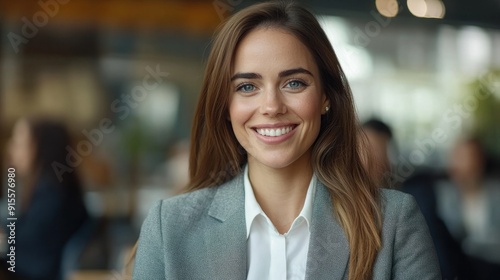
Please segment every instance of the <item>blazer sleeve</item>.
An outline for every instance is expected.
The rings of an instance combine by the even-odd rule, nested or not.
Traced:
[[[404,195],[402,201],[401,210],[399,214],[396,230],[394,249],[394,255],[392,271],[392,279],[397,279],[434,280],[441,279],[439,264],[433,243],[426,222],[417,205],[413,197],[409,195]]]
[[[165,279],[165,268],[164,249],[162,235],[161,206],[163,201],[158,201],[150,210],[142,226],[138,243],[133,274],[133,279]]]

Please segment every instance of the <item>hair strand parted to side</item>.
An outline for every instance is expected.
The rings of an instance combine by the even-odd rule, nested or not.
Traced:
[[[330,103],[330,109],[322,118],[320,133],[313,146],[312,157],[313,169],[319,180],[327,186],[331,196],[336,217],[344,229],[350,246],[349,269],[349,280],[371,279],[376,256],[381,246],[381,224],[379,194],[377,186],[366,173],[362,166],[357,138],[359,133],[351,91],[337,58],[326,35],[313,15],[305,9],[293,3],[287,2],[270,2],[252,6],[237,13],[226,22],[219,31],[214,41],[207,63],[204,80],[194,119],[191,138],[190,171],[190,180],[188,191],[220,185],[240,172],[247,159],[246,153],[239,144],[232,130],[228,114],[228,107],[231,89],[230,81],[234,53],[241,39],[250,31],[260,27],[269,28],[279,28],[293,34],[306,46],[313,56],[318,67],[323,90]]]

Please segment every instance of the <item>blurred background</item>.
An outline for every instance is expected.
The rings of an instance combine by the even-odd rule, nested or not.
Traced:
[[[67,127],[74,140],[74,145],[66,148],[67,156],[56,168],[61,175],[76,170],[80,176],[82,195],[90,220],[87,227],[70,237],[63,254],[62,277],[66,279],[114,279],[122,269],[127,255],[137,238],[143,220],[153,202],[178,193],[187,180],[187,164],[190,128],[212,35],[218,25],[235,12],[256,2],[248,0],[185,0],[62,0],[12,1],[0,0],[0,157],[3,163],[0,178],[2,182],[2,221],[7,211],[7,168],[12,166],[13,131],[19,119],[34,116],[56,119]],[[494,193],[498,193],[500,166],[500,0],[465,1],[425,0],[363,0],[341,1],[313,0],[300,1],[316,13],[335,49],[352,87],[360,120],[376,119],[388,125],[392,132],[386,153],[389,161],[390,185],[399,187],[420,174],[429,180],[433,188],[432,194],[440,205],[445,203],[436,193],[446,185],[460,185],[462,179],[454,180],[451,170],[452,162],[466,161],[466,155],[452,157],[459,142],[465,139],[477,139],[483,155],[481,177],[487,177]],[[440,210],[433,210],[444,223],[464,253],[480,260],[481,264],[500,264],[499,255],[483,256],[474,249],[464,249],[466,237],[454,233],[451,224]],[[488,216],[500,225],[500,210],[492,206],[493,214],[471,202],[463,217]],[[23,186],[30,180],[28,176],[17,183],[18,195],[23,196]],[[499,246],[500,231],[493,234],[491,246]]]

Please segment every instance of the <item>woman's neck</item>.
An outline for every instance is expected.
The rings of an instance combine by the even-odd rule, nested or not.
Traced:
[[[309,157],[304,157],[286,167],[278,169],[271,168],[249,159],[249,179],[251,183],[255,197],[260,206],[269,218],[280,234],[288,232],[294,220],[299,214],[303,207],[307,192],[313,173],[310,163]]]

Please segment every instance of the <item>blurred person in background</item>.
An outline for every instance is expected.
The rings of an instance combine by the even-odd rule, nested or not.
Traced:
[[[435,175],[429,170],[423,170],[416,172],[407,178],[402,184],[394,185],[392,178],[392,166],[390,158],[396,158],[396,150],[391,127],[379,119],[372,118],[362,124],[362,129],[366,137],[367,143],[367,153],[366,158],[363,162],[367,171],[371,174],[381,187],[396,187],[405,192],[414,196],[425,219],[435,246],[439,261],[443,279],[469,279],[470,273],[464,264],[467,264],[459,245],[452,237],[441,219],[437,216],[435,197],[434,193]]]
[[[367,170],[374,178],[377,183],[382,187],[392,187],[391,173],[392,169],[391,164],[390,157],[394,156],[395,150],[393,139],[392,129],[385,123],[380,120],[374,118],[367,121],[362,124],[362,130],[366,136],[367,143],[366,144],[368,158],[363,162]]]
[[[52,165],[55,162],[66,165],[67,152],[66,148],[70,146],[70,137],[64,125],[52,119],[20,119],[14,126],[9,151],[11,160],[10,165],[16,169],[16,177],[19,187],[16,191],[16,241],[15,245],[16,261],[15,273],[7,272],[6,276],[12,279],[31,280],[54,280],[61,279],[61,260],[64,247],[69,239],[88,218],[82,195],[80,181],[75,170],[63,174],[60,181]]]
[[[486,174],[486,156],[480,141],[475,138],[468,138],[457,142],[451,151],[449,163],[449,180],[438,182],[436,190],[438,212],[453,236],[460,243],[464,251],[478,267],[474,270],[486,277],[477,279],[492,279],[487,275],[495,272],[495,277],[500,277],[498,267],[500,263],[500,181]]]

